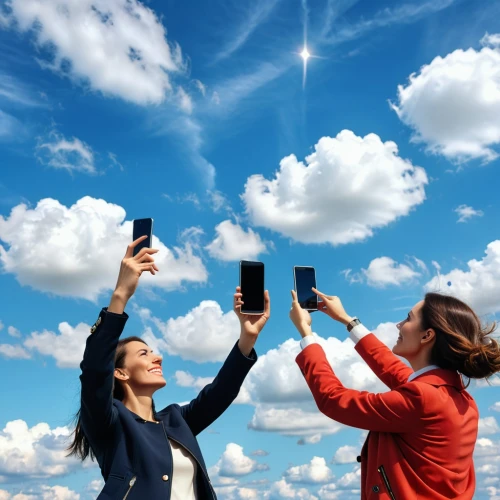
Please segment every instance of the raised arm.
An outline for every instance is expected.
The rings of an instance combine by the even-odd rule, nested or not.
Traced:
[[[117,284],[108,308],[102,310],[87,339],[85,351],[81,365],[81,419],[82,427],[87,437],[95,444],[100,438],[104,437],[117,419],[113,405],[114,360],[118,341],[128,318],[124,311],[126,304],[137,288],[139,278],[145,270],[154,274],[158,269],[155,264],[152,256],[157,250],[144,248],[134,258],[132,249],[146,237],[141,237],[132,243],[127,249],[126,255],[122,261]]]
[[[256,340],[270,316],[270,300],[268,291],[265,291],[265,309],[263,315],[246,315],[241,312],[241,307],[243,303],[243,298],[238,286],[234,298],[234,310],[240,321],[241,331],[239,340],[232,350],[213,382],[207,385],[193,401],[181,408],[182,415],[190,427],[194,435],[198,434],[214,422],[230,405],[237,396],[244,380],[249,371],[256,361],[257,357],[254,347]]]

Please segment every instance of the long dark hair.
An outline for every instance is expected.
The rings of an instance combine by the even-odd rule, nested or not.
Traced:
[[[481,379],[490,377],[500,371],[500,350],[498,342],[489,336],[496,330],[496,323],[483,327],[480,320],[474,311],[466,304],[455,297],[434,293],[428,293],[425,297],[421,313],[422,329],[434,329],[436,333],[436,340],[431,353],[431,362],[442,368],[457,371],[469,378]]]
[[[74,418],[75,429],[72,434],[74,436],[73,441],[67,450],[69,452],[67,456],[74,456],[84,461],[88,456],[92,461],[95,459],[95,455],[86,436],[83,431],[81,423],[81,409],[79,409]],[[126,345],[131,342],[136,341],[147,345],[145,341],[138,337],[134,336],[119,340],[115,355],[114,368],[123,368],[126,354]],[[116,379],[113,379],[113,398],[121,401],[124,397],[124,389],[120,383],[116,383]]]

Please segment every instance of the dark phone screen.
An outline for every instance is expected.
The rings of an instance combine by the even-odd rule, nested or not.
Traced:
[[[149,236],[134,248],[134,256],[143,248],[150,248],[152,244],[152,235],[153,221],[150,217],[145,219],[138,219],[133,221],[133,241],[134,241],[144,235]]]
[[[240,266],[240,282],[241,292],[243,296],[242,299],[244,303],[241,310],[244,313],[264,313],[264,264],[260,262],[241,261]]]
[[[317,310],[318,304],[317,296],[311,289],[316,287],[315,269],[311,267],[295,267],[295,282],[298,301],[303,309],[313,310]]]

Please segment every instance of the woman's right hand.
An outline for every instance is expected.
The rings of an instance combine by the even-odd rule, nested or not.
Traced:
[[[326,295],[315,288],[312,288],[313,292],[317,294],[321,301],[318,301],[318,310],[323,312],[328,315],[333,319],[345,325],[351,322],[353,318],[348,315],[345,310],[339,297]]]
[[[159,251],[157,249],[147,248],[141,249],[135,257],[134,254],[134,248],[148,236],[143,236],[128,245],[126,253],[121,263],[118,279],[110,306],[108,308],[108,312],[117,312],[119,309],[122,314],[126,304],[137,288],[139,279],[143,272],[147,271],[154,275],[159,271],[154,261],[153,255]]]

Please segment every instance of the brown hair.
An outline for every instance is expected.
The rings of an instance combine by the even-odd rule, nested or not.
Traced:
[[[75,428],[72,434],[74,437],[73,441],[67,450],[69,452],[67,456],[75,456],[84,461],[88,456],[92,461],[95,459],[95,455],[86,436],[83,431],[81,423],[81,409],[79,409],[74,418]],[[119,340],[115,354],[114,368],[123,368],[126,354],[126,345],[131,342],[136,341],[148,345],[140,337],[133,336]],[[121,401],[124,397],[124,390],[120,383],[117,383],[113,377],[113,398]]]
[[[500,371],[500,350],[498,341],[488,336],[496,330],[496,323],[483,327],[479,318],[469,306],[455,297],[434,293],[428,293],[425,297],[423,306],[421,310],[421,325],[423,329],[433,329],[436,333],[436,340],[431,353],[431,362],[442,368],[457,371],[469,378],[481,379],[489,377]]]

